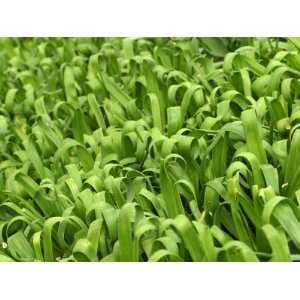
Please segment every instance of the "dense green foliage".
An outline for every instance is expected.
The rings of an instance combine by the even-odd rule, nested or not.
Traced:
[[[51,38],[24,38],[20,39],[2,38],[0,42],[0,261],[298,261],[300,257],[300,39],[256,38]]]

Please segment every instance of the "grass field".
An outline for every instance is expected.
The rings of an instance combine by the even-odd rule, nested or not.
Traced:
[[[126,261],[300,261],[300,38],[0,38],[0,261],[80,261],[103,262]]]

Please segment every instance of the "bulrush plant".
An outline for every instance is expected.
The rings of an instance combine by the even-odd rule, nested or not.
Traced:
[[[223,261],[227,262],[300,261],[300,38],[0,38],[0,261],[37,262],[121,262],[154,262]]]

